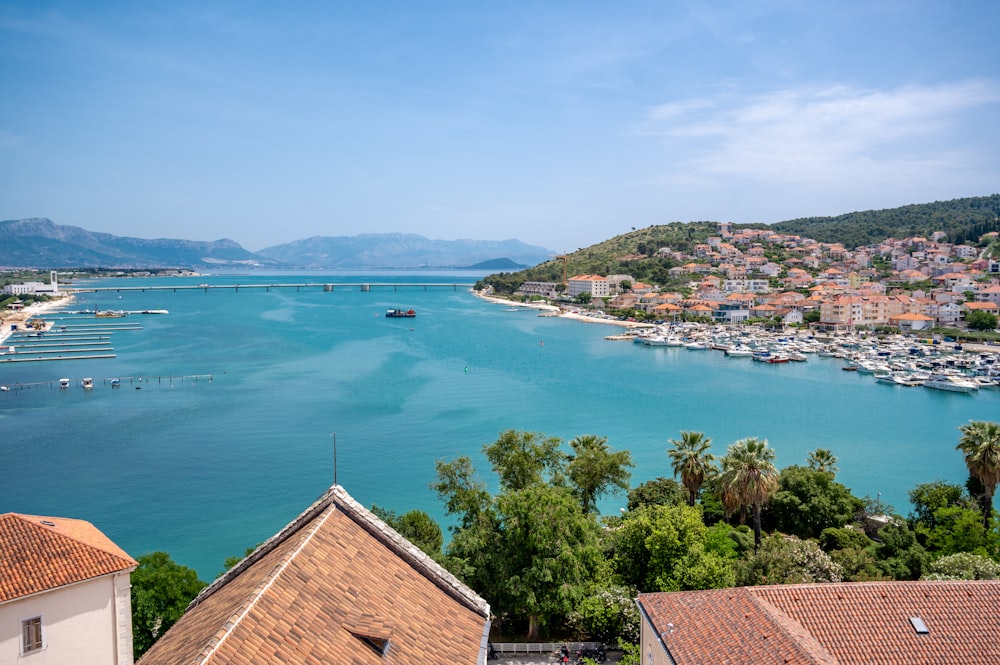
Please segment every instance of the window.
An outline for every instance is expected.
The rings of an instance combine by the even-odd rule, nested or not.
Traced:
[[[22,654],[28,654],[43,649],[42,630],[42,621],[40,616],[31,618],[22,620],[21,624],[22,644]]]

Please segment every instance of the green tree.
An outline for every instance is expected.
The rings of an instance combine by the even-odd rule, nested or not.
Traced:
[[[782,470],[779,475],[777,489],[768,505],[766,518],[768,523],[779,531],[803,538],[818,538],[825,528],[844,526],[849,523],[863,506],[861,500],[853,496],[845,485],[835,481],[832,473],[793,465]]]
[[[812,323],[816,323],[820,321],[821,315],[819,308],[805,312],[803,315],[803,319],[804,323],[808,324]]]
[[[965,506],[968,502],[961,486],[938,480],[920,484],[908,492],[909,499],[914,508],[908,519],[911,528],[916,528],[920,525],[927,529],[933,529],[938,525],[934,516],[935,512],[941,508]]]
[[[1000,423],[982,421],[972,421],[960,427],[962,435],[957,448],[963,453],[968,470],[983,484],[985,497],[983,515],[983,526],[988,527],[993,505],[993,497],[997,486],[1000,481]]]
[[[441,548],[443,544],[443,534],[440,527],[426,512],[418,510],[412,510],[400,516],[389,510],[373,505],[371,510],[375,515],[409,541],[431,557],[437,559],[441,556]]]
[[[597,590],[583,598],[569,616],[567,622],[568,626],[578,640],[594,640],[614,644],[620,639],[630,642],[638,642],[640,635],[640,616],[634,600],[636,594],[632,588],[620,586],[611,586]]]
[[[629,451],[610,451],[606,438],[592,435],[583,435],[575,438],[569,442],[574,454],[570,456],[567,468],[568,476],[578,495],[584,513],[599,512],[596,507],[596,500],[605,494],[628,491],[631,474],[629,470],[633,465]]]
[[[877,536],[880,541],[875,552],[879,567],[887,577],[898,580],[915,580],[920,578],[928,562],[928,558],[925,550],[917,541],[916,536],[908,527],[903,520],[890,518],[889,522],[885,524],[879,530]]]
[[[682,431],[680,440],[672,439],[668,442],[674,447],[666,451],[670,457],[675,479],[679,475],[682,483],[688,491],[688,505],[694,507],[698,492],[707,477],[711,475],[714,469],[714,456],[708,452],[712,441],[701,432]]]
[[[134,657],[139,658],[165,632],[182,616],[191,600],[207,585],[198,579],[196,571],[173,561],[169,554],[160,551],[140,556],[137,560],[139,565],[131,575],[131,595]]]
[[[761,539],[761,509],[778,487],[778,473],[773,464],[775,453],[769,448],[766,440],[750,437],[738,441],[730,445],[723,460],[721,483],[727,496],[742,506],[752,508],[755,550],[759,549]]]
[[[507,611],[528,619],[527,640],[538,640],[542,630],[552,619],[567,615],[583,596],[588,584],[599,577],[604,561],[599,545],[600,530],[593,517],[584,514],[568,488],[536,485],[524,489],[502,493],[497,501],[500,526],[501,543],[494,552],[481,554],[490,557],[499,574],[498,603],[497,612]]]
[[[483,450],[486,457],[499,477],[503,488],[516,491],[547,482],[557,485],[564,484],[564,469],[567,457],[560,449],[561,441],[557,438],[548,438],[541,434],[521,431],[508,430],[503,432],[494,443],[485,445]]]
[[[450,462],[439,460],[435,463],[437,480],[431,483],[431,487],[445,503],[446,514],[461,516],[461,523],[458,528],[466,527],[477,521],[477,518],[488,510],[491,504],[491,497],[486,488],[485,483],[478,479],[470,458],[466,456],[462,456]]]
[[[575,302],[579,304],[585,305],[590,303],[592,299],[592,296],[590,292],[580,292],[575,298]]]
[[[837,466],[838,458],[828,449],[819,448],[808,453],[807,462],[810,469],[835,475],[839,469]]]
[[[992,331],[997,329],[998,320],[997,316],[989,312],[978,310],[967,313],[964,320],[970,329],[980,331]]]
[[[676,480],[661,477],[647,481],[630,490],[628,494],[628,510],[633,511],[644,505],[676,505],[686,501],[686,493]]]

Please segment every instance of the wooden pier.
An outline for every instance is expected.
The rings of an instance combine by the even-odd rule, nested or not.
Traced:
[[[214,379],[214,374],[195,374],[191,375],[172,375],[132,376],[97,378],[92,379],[94,389],[100,386],[112,388],[119,388],[128,385],[139,389],[146,385],[163,385],[172,386],[176,383],[195,383],[204,382],[211,383]],[[56,380],[22,383],[13,383],[2,386],[2,392],[7,393],[15,391],[36,389],[67,390],[73,388],[81,388],[83,378],[69,379],[68,386],[63,386],[60,380]]]

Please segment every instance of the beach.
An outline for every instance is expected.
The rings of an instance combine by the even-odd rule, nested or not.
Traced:
[[[0,343],[2,343],[15,331],[24,328],[28,321],[35,319],[48,312],[57,310],[71,302],[74,298],[70,293],[59,298],[44,302],[34,303],[20,311],[6,312],[0,322]],[[48,329],[50,325],[42,329]]]

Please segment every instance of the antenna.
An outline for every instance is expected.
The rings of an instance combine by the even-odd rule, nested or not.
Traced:
[[[337,485],[337,453],[336,438],[336,434],[334,431],[331,435],[333,443],[333,451],[334,473],[334,485]]]

